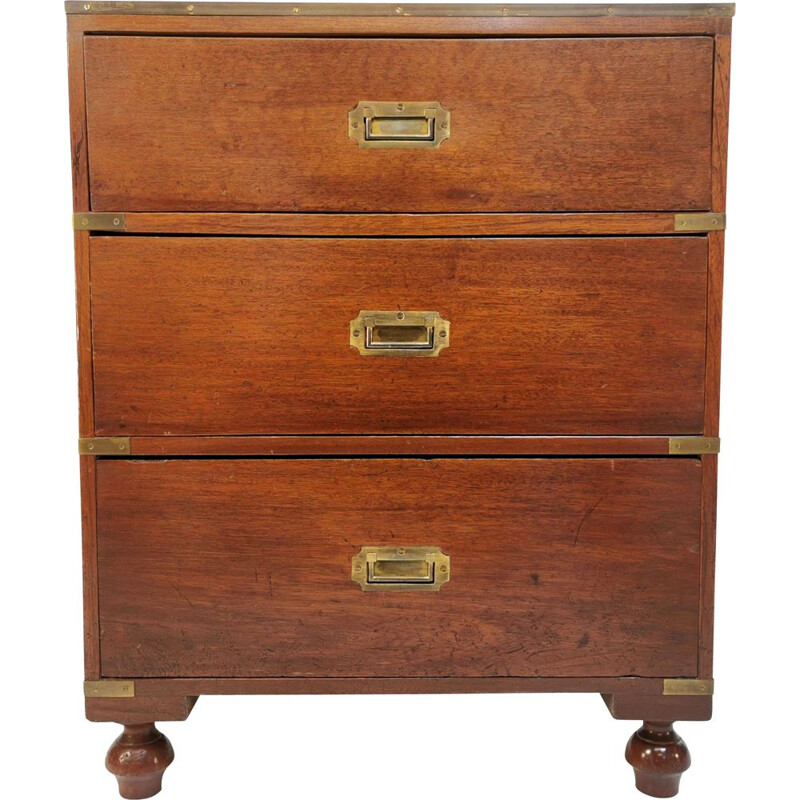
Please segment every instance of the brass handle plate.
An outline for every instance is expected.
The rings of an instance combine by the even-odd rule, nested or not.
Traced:
[[[442,552],[439,547],[378,547],[364,546],[359,553],[352,558],[351,577],[365,591],[438,591],[450,578],[450,557]]]
[[[441,350],[449,346],[450,340],[450,321],[443,319],[436,311],[361,311],[357,317],[350,321],[350,346],[356,348],[363,356],[412,356],[437,357]]]
[[[438,101],[420,102],[390,101],[360,101],[355,108],[348,113],[348,134],[361,148],[438,148],[442,142],[449,138],[451,129],[450,114]]]

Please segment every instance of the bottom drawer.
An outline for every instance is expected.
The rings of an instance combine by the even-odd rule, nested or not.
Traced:
[[[698,459],[505,459],[390,459],[247,460],[97,461],[99,602],[102,674],[107,677],[271,677],[692,676],[697,675],[701,469]],[[400,565],[382,561],[371,570],[374,580],[418,580],[420,591],[364,591],[351,575],[352,562],[363,546],[440,548],[449,558],[449,580],[432,592],[422,562]]]

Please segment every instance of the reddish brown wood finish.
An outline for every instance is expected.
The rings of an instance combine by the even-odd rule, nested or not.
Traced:
[[[74,207],[74,211],[89,208],[89,181],[88,170],[86,116],[86,103],[84,75],[84,38],[82,33],[71,26],[68,35],[68,65],[70,78],[69,86],[71,164]]]
[[[86,697],[85,702],[86,718],[92,721],[107,722],[118,722],[122,724],[143,724],[155,719],[161,721],[182,721],[188,718],[198,698],[196,694],[182,692],[180,687],[169,687],[169,691],[142,692],[142,686],[137,686],[135,697],[110,698]]]
[[[125,724],[123,732],[114,742],[108,752],[106,759],[106,767],[117,778],[120,794],[124,798],[135,800],[152,797],[161,790],[163,773],[174,759],[174,752],[168,739],[151,722],[143,724]]]
[[[76,285],[76,315],[78,341],[79,411],[79,427],[81,436],[93,436],[92,367],[90,275],[89,254],[89,233],[75,232],[74,237]],[[69,87],[71,160],[74,210],[89,208],[89,193],[83,47],[83,35],[71,31],[68,37],[68,60],[71,79]]]
[[[699,661],[698,666],[698,678],[709,679],[713,677],[713,661],[714,597],[716,538],[718,456],[704,456],[703,461],[703,520],[701,540],[700,579]]]
[[[700,678],[711,678],[713,674],[714,583],[715,577],[717,481],[717,456],[710,456],[704,459],[703,493],[703,518],[700,583],[701,587],[699,652],[698,674]],[[706,374],[704,431],[707,436],[719,436],[723,271],[725,235],[722,230],[708,234],[709,248],[707,322]],[[730,34],[715,37],[714,114],[712,152],[712,199],[714,210],[722,212],[726,207],[726,194],[731,41]]]
[[[74,243],[76,286],[76,324],[78,359],[79,421],[79,432],[81,436],[92,436],[94,429],[93,383],[91,323],[91,276],[89,255],[90,251],[90,234],[86,232],[74,232]]]
[[[727,165],[729,109],[729,95],[731,60],[731,35],[716,35],[714,42],[714,85],[713,94],[714,112],[712,154],[712,205],[715,212],[724,212],[726,207]]]
[[[331,37],[354,36],[429,37],[433,36],[516,37],[543,36],[650,36],[699,35],[711,36],[732,31],[731,17],[615,17],[611,16],[581,17],[436,18],[337,17],[243,17],[137,16],[121,15],[70,15],[69,28],[75,32],[104,33],[255,35],[268,36],[320,36]]]
[[[722,298],[723,283],[724,231],[708,233],[708,254],[707,326],[705,394],[704,430],[706,436],[719,436],[720,397],[721,347]]]
[[[512,37],[551,36],[680,36],[714,37],[713,122],[708,149],[693,149],[689,160],[671,164],[671,176],[677,186],[682,169],[688,177],[685,208],[667,203],[660,207],[683,211],[698,210],[687,204],[705,190],[709,210],[724,212],[731,18],[637,18],[608,16],[592,18],[387,18],[219,17],[92,15],[69,16],[70,110],[75,211],[91,210],[84,82],[84,33],[157,34],[282,37],[324,36],[337,37],[330,47],[348,48],[347,37],[495,37],[495,45],[508,44]],[[102,208],[127,213],[127,232],[305,236],[530,236],[673,234],[673,214],[662,212],[638,213],[643,196],[642,187],[630,191],[630,213],[603,213],[618,210],[607,201],[621,196],[620,187],[608,184],[609,173],[598,168],[588,191],[597,200],[596,213],[557,214],[549,213],[453,213],[453,202],[471,203],[470,197],[450,198],[440,214],[298,214],[284,195],[287,212],[276,214],[183,213],[209,202],[214,193],[233,202],[243,202],[239,192],[223,195],[221,182],[209,183],[205,195],[194,192],[185,175],[172,170],[176,187],[171,208],[160,204],[163,199],[142,193],[140,201],[159,211],[139,214],[128,200],[112,208],[107,185],[98,187],[109,204]],[[666,666],[653,678],[598,677],[599,667],[582,677],[387,677],[225,678],[217,677],[152,679],[126,674],[118,677],[136,677],[136,698],[86,698],[87,718],[118,721],[149,731],[154,719],[186,719],[198,694],[373,692],[560,691],[602,692],[615,718],[707,720],[711,713],[711,697],[667,697],[660,693]],[[145,436],[132,438],[133,455],[330,455],[365,453],[383,455],[547,454],[552,455],[658,455],[666,453],[666,435],[685,433],[665,426],[662,437],[642,437],[643,430],[631,430],[632,437],[586,437],[573,426],[565,437],[458,437],[380,436],[324,436],[224,437],[207,435],[214,431],[198,430],[198,436]],[[702,460],[702,524],[699,542],[690,546],[696,566],[681,572],[681,581],[700,572],[699,590],[691,585],[689,594],[679,584],[681,645],[680,652],[688,654],[690,639],[696,651],[697,677],[708,678],[712,675],[713,576],[717,456],[704,456]],[[98,606],[95,469],[123,472],[127,467],[84,456],[81,461],[86,639],[86,679],[101,678]],[[719,232],[697,238],[709,243],[703,423],[691,432],[717,436],[719,413],[719,363],[724,233]],[[88,232],[75,236],[81,409],[80,435],[95,435],[92,361],[91,286]],[[666,762],[652,759],[662,745],[682,756],[668,723],[647,723],[631,743],[640,788],[655,794],[676,790],[680,772],[657,770]],[[709,87],[695,63],[691,80],[674,77],[686,67],[664,73],[663,80],[674,81],[672,89],[682,102],[688,100],[696,116],[686,130],[696,133],[702,128],[700,110],[708,110],[709,91],[697,92],[693,79],[706,91]],[[153,553],[158,551],[153,525],[148,533],[146,509],[134,509],[135,488],[128,491],[119,482],[114,490],[127,499],[119,516],[128,520],[131,545],[154,541]],[[398,179],[397,172],[369,182],[371,194],[361,195],[364,208],[385,186],[404,187],[400,197],[418,199],[420,189]],[[583,99],[586,108],[603,96],[582,75],[577,82],[563,81],[559,87],[566,97]],[[164,149],[164,130],[152,129],[152,148],[143,147],[126,164],[158,171],[158,161],[150,159],[155,148]],[[92,130],[92,145],[104,148],[108,173],[114,173],[114,148],[121,142],[127,149],[133,140],[124,127],[121,138],[99,140],[100,128]],[[684,514],[683,524],[697,524],[694,481],[689,502],[675,489],[674,507]],[[623,136],[617,149],[609,146],[603,156],[613,164],[630,165],[630,142]],[[664,535],[658,539],[640,511],[640,548],[653,541],[656,548],[665,548]],[[129,608],[132,620],[140,612],[146,623],[152,608],[183,602],[177,597],[163,603],[158,593],[153,605]],[[157,567],[146,547],[138,549],[132,566],[143,565],[144,572]],[[521,170],[511,186],[522,197],[534,172]],[[127,633],[115,632],[114,647],[135,643],[137,635],[130,624]],[[179,159],[188,157],[185,142],[178,137],[166,144]],[[602,516],[603,502],[585,522],[580,542]],[[258,187],[243,201],[246,208],[264,207]],[[493,91],[498,85],[490,75],[481,78],[480,90]],[[658,80],[632,89],[641,96],[655,90]],[[698,38],[688,47],[691,51],[708,49],[708,38]],[[346,203],[362,185],[361,177],[344,191]],[[668,186],[659,178],[648,192],[667,194]],[[342,194],[329,194],[320,210],[328,211],[332,199],[342,204]],[[672,460],[670,469],[700,463],[696,459]],[[310,142],[320,131],[310,123],[302,135]],[[116,510],[105,502],[102,509],[106,526]],[[552,206],[533,207],[508,206],[508,210],[543,211]],[[118,308],[120,326],[131,319],[123,305]],[[177,515],[184,500],[177,494],[170,516]],[[496,158],[486,157],[479,164],[495,170]],[[524,530],[518,540],[526,544],[537,541]],[[691,669],[682,669],[669,677],[692,677]],[[509,192],[497,192],[493,202],[506,202]],[[127,169],[128,187],[135,186],[133,169]],[[557,655],[557,668],[567,668],[568,660]],[[104,585],[108,596],[114,593],[113,578]],[[120,100],[108,93],[106,110]],[[119,375],[119,392],[128,393],[129,388]],[[332,160],[323,166],[340,170],[340,161]],[[314,180],[305,185],[322,197]],[[182,575],[184,593],[193,578]],[[692,635],[691,606],[698,626]],[[210,118],[202,120],[203,134],[208,132]],[[308,509],[313,509],[317,499],[309,494]],[[428,60],[435,65],[439,56],[433,51]],[[103,48],[99,38],[93,38],[92,47]],[[178,72],[183,86],[187,87],[187,75]],[[159,632],[151,630],[151,642],[158,641]],[[229,661],[230,672],[235,673],[235,656]],[[176,536],[168,544],[179,552]],[[656,97],[651,105],[654,113],[660,106]],[[160,492],[163,498],[171,492],[168,485]],[[552,108],[541,103],[536,113]],[[476,212],[488,210],[475,201]],[[658,505],[645,513],[660,514]],[[131,96],[137,101],[143,99],[141,91]],[[163,671],[169,670],[168,660],[162,660]],[[531,512],[519,506],[520,517]],[[495,98],[503,101],[502,85]],[[575,512],[571,507],[562,509],[565,515]],[[452,177],[463,185],[464,175]],[[454,52],[463,45],[449,43]],[[199,561],[199,551],[188,556]],[[463,83],[472,92],[475,83]],[[422,183],[424,192],[436,193]],[[443,145],[452,151],[453,140]],[[626,459],[615,463],[637,464]],[[451,512],[453,504],[441,504]],[[667,525],[669,515],[658,523]],[[418,49],[432,42],[419,42]],[[429,516],[440,514],[438,507]]]
[[[83,586],[84,628],[84,664],[85,680],[98,680],[100,676],[100,668],[98,603],[97,548],[96,523],[96,459],[89,456],[80,456],[80,463],[82,546]]]
[[[139,436],[131,438],[131,454],[135,456],[280,456],[449,455],[540,455],[563,456],[608,455],[669,455],[669,439],[664,437],[553,437],[497,436],[303,436],[239,436],[219,437],[163,436],[157,437]]]
[[[666,696],[662,694],[663,680],[659,678],[619,678],[597,677],[571,678],[526,677],[360,678],[135,678],[135,698],[86,698],[86,717],[94,721],[121,721],[131,723],[145,722],[150,719],[167,720],[185,720],[189,715],[199,695],[314,694],[367,694],[484,693],[600,693],[613,717],[620,720],[665,717],[675,720],[695,721],[711,719],[711,696]]]
[[[675,732],[671,722],[646,722],[629,740],[626,750],[626,759],[634,769],[636,786],[642,793],[659,798],[669,798],[678,794],[681,775],[691,766],[690,754],[684,742]]]
[[[546,211],[627,211],[710,208],[710,189],[713,41],[706,37],[454,40],[91,36],[85,42],[92,206],[93,210],[156,211]],[[436,100],[452,112],[452,137],[437,149],[360,149],[347,135],[347,114],[360,100]],[[291,64],[291,70],[275,70],[275,64]]]
[[[723,274],[724,248],[724,230],[709,233],[708,321],[709,333],[707,343],[705,430],[707,436],[718,436],[719,416]],[[726,210],[726,191],[731,41],[730,36],[720,36],[715,39],[714,82],[714,113],[712,155],[712,203],[715,211],[722,212]]]
[[[603,693],[602,696],[613,718],[621,720],[634,720],[646,718],[654,719],[669,718],[670,720],[701,721],[710,720],[712,712],[712,695],[663,695],[661,684],[649,694],[645,691],[635,691],[632,687],[622,686],[610,693]]]
[[[675,213],[630,213],[504,214],[500,213],[398,214],[304,214],[280,213],[127,213],[125,233],[153,233],[224,235],[339,236],[531,236],[539,235],[564,236],[601,234],[606,235],[675,234]]]
[[[563,239],[294,239],[126,237],[91,237],[96,431],[102,435],[348,434],[427,433],[491,434],[672,435],[700,433],[703,420],[707,243],[703,237]],[[349,346],[349,321],[366,309],[436,310],[451,322],[451,346],[437,358],[366,358]]]
[[[99,637],[97,605],[96,519],[95,476],[95,460],[90,458],[80,458],[84,626],[84,671],[86,680],[97,680],[100,676]],[[79,414],[79,436],[94,436],[93,372],[92,366],[90,266],[89,257],[89,233],[75,232],[74,239],[76,289],[76,319],[78,366]],[[89,192],[85,106],[83,44],[83,34],[71,30],[68,36],[68,47],[71,161],[74,205],[75,209],[89,207]]]
[[[359,693],[382,694],[509,692],[623,693],[633,698],[646,697],[661,691],[663,680],[651,678],[548,678],[492,677],[470,678],[423,678],[404,677],[400,678],[191,678],[135,679],[136,700],[167,701],[183,694],[223,695],[276,694],[355,694]]]
[[[700,464],[696,459],[488,460],[360,460],[99,461],[98,480],[101,646],[103,674],[110,677],[301,676],[318,677],[645,676],[692,675],[696,669],[698,543],[700,520]],[[452,580],[437,593],[365,593],[350,579],[350,562],[362,545],[438,545],[451,556]]]

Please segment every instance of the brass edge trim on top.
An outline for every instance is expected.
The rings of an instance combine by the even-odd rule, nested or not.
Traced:
[[[135,685],[133,681],[108,680],[101,680],[97,681],[84,681],[84,697],[111,698],[131,698],[135,697]]]
[[[719,454],[720,450],[720,437],[671,437],[669,440],[669,455],[704,455]]]
[[[736,4],[606,4],[527,4],[523,5],[475,4],[413,4],[406,6],[392,4],[304,3],[226,3],[204,2],[192,3],[170,2],[76,2],[69,0],[65,4],[66,14],[176,15],[181,16],[285,16],[388,17],[658,17],[734,17]]]
[[[726,213],[682,213],[675,215],[675,232],[707,232],[726,229]]]
[[[83,455],[106,456],[115,456],[130,455],[131,451],[131,442],[129,437],[94,437],[92,438],[83,438],[79,439],[79,454]]]
[[[74,230],[94,231],[115,231],[124,232],[126,228],[126,217],[124,213],[80,212],[73,214],[73,226]]]
[[[713,695],[714,689],[714,683],[713,679],[664,679],[662,694],[666,696],[709,696]]]

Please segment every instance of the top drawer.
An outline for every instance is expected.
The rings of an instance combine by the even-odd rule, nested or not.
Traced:
[[[705,37],[542,39],[368,39],[103,36],[86,36],[85,53],[91,204],[96,211],[244,211],[461,212],[707,210],[710,206],[713,39]],[[362,103],[438,103],[449,112],[448,139],[439,146],[365,148],[350,137],[348,113]],[[388,134],[425,132],[414,119],[384,127]]]

